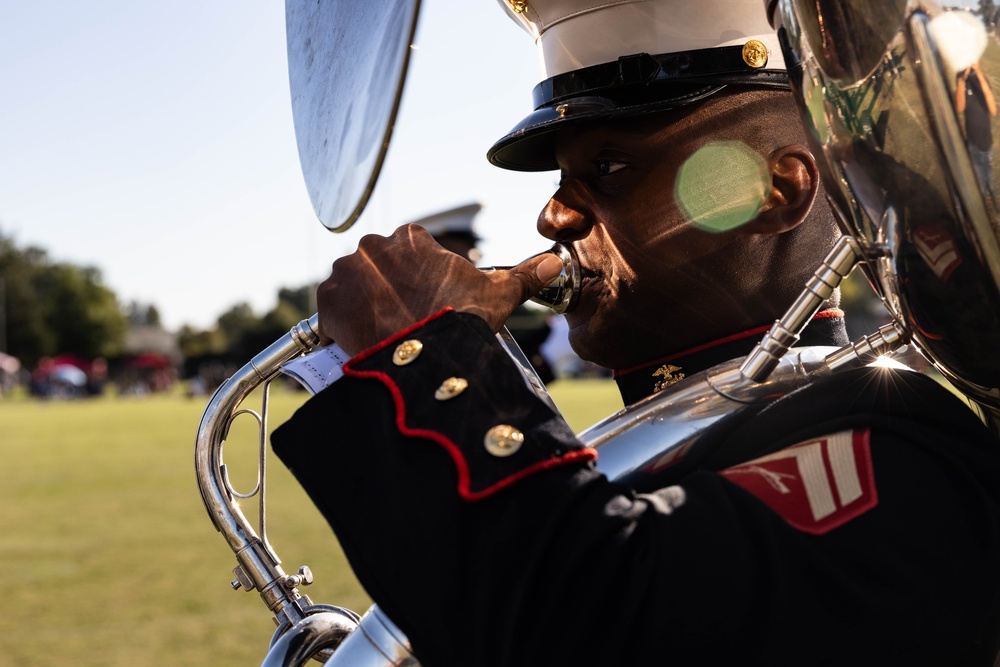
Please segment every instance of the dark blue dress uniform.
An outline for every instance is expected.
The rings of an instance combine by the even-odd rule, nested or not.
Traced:
[[[580,444],[564,421],[531,392],[482,319],[445,311],[349,361],[345,377],[308,401],[272,438],[275,451],[292,471],[334,529],[362,585],[409,638],[423,665],[990,665],[996,652],[1000,585],[1000,447],[967,407],[938,384],[916,373],[870,369],[841,373],[792,393],[720,436],[698,468],[679,466],[645,493],[607,479],[594,466],[595,452]]]

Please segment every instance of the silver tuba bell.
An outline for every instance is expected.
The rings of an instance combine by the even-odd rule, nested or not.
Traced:
[[[873,3],[857,0],[770,0],[767,7],[783,47],[791,84],[815,153],[822,158],[823,180],[843,228],[858,244],[862,269],[907,339],[949,380],[995,421],[1000,404],[1000,352],[996,340],[1000,327],[1000,219],[992,161],[992,135],[1000,131],[1000,116],[982,112],[983,95],[992,96],[990,79],[1000,74],[1000,46],[979,18],[966,8],[942,8],[928,2],[897,0]]]
[[[643,474],[698,446],[703,433],[826,375],[868,363],[908,343],[915,347],[977,407],[994,432],[1000,432],[1000,224],[991,155],[974,142],[979,131],[961,102],[971,86],[989,86],[991,74],[1000,76],[1000,47],[972,13],[909,0],[765,0],[765,8],[779,35],[792,86],[823,173],[823,180],[844,234],[787,313],[771,329],[747,358],[712,368],[623,409],[579,435],[586,444],[600,448],[599,467],[610,477],[640,485]],[[323,224],[337,232],[353,224],[371,193],[395,117],[418,11],[418,0],[375,0],[365,3],[287,0],[289,65],[299,151],[311,199]],[[350,667],[418,665],[403,634],[376,605],[362,617],[346,609],[313,603],[298,590],[313,577],[307,567],[286,575],[265,536],[263,465],[258,465],[259,525],[256,531],[238,507],[240,496],[230,485],[221,453],[233,418],[247,411],[239,406],[254,388],[264,386],[258,455],[263,459],[267,433],[267,387],[286,363],[319,347],[316,315],[264,350],[220,387],[206,408],[196,439],[195,460],[199,486],[211,518],[237,557],[233,587],[258,591],[278,625],[265,666],[301,665],[312,658]],[[893,321],[843,349],[795,347],[799,333],[842,279],[859,263]],[[578,267],[567,248],[555,247],[565,266],[561,278],[537,299],[565,310],[572,307]],[[510,338],[500,336],[540,397],[548,394]],[[996,130],[1000,115],[993,115],[987,129]],[[365,22],[365,30],[349,29],[357,20]]]

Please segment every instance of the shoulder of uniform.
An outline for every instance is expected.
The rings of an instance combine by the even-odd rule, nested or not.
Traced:
[[[718,470],[823,433],[831,433],[855,426],[878,426],[883,429],[902,432],[914,429],[956,434],[968,441],[995,442],[993,437],[969,406],[936,381],[921,373],[905,369],[867,367],[835,373],[819,379],[773,402],[730,433],[711,467]]]

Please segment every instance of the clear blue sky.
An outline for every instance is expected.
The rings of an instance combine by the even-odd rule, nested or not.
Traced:
[[[530,109],[530,90],[539,77],[535,48],[529,36],[507,19],[495,0],[424,0],[417,41],[395,138],[371,205],[353,231],[337,236],[320,227],[311,209],[298,164],[287,82],[283,4],[280,0],[72,1],[35,2],[0,5],[0,230],[20,244],[44,247],[54,259],[98,267],[120,298],[156,304],[169,329],[187,323],[206,328],[229,306],[246,300],[261,314],[273,305],[278,288],[323,279],[335,257],[353,250],[361,233],[390,230],[406,221],[471,200],[486,205],[478,219],[487,263],[512,263],[549,245],[534,233],[534,218],[552,189],[553,174],[510,174],[488,165],[485,150]]]

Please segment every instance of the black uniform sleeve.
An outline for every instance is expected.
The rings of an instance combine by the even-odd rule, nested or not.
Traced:
[[[331,524],[363,586],[410,639],[423,665],[815,665],[958,664],[1000,587],[995,565],[1000,555],[997,457],[982,444],[955,438],[940,424],[904,433],[887,424],[856,427],[868,429],[878,503],[824,534],[803,533],[753,494],[719,473],[701,470],[648,495],[604,479],[588,462],[591,454],[527,387],[481,320],[452,312],[426,322],[350,362],[347,376],[313,398],[272,436],[274,447]],[[524,435],[522,448],[508,457],[485,454],[484,434],[497,425],[509,425]],[[468,380],[468,389],[443,402],[433,398],[436,388],[451,376]],[[392,360],[399,345],[414,338],[424,345],[417,359],[400,367]]]
[[[599,476],[590,464],[597,454],[579,443],[563,419],[535,396],[483,320],[464,313],[444,312],[353,358],[345,367],[345,377],[316,395],[272,435],[274,450],[302,484],[336,532],[359,579],[372,596],[411,639],[426,664],[465,664],[470,633],[441,633],[455,615],[468,616],[454,601],[474,602],[469,596],[494,557],[509,550],[499,532],[469,541],[476,528],[520,522],[525,530],[548,521],[546,495],[558,502],[576,477],[595,478]],[[530,492],[530,517],[515,518],[506,502],[510,487],[535,488],[529,482],[544,474],[546,482]],[[468,382],[464,389],[456,393],[454,380]]]

